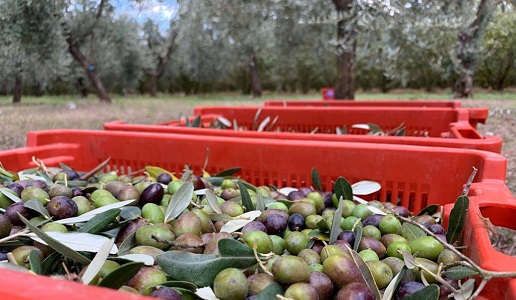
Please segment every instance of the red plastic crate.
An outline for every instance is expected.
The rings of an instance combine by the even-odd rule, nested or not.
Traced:
[[[323,108],[313,109],[306,107],[292,109],[277,107],[198,107],[194,111],[201,115],[201,123],[206,127],[218,117],[223,116],[230,120],[235,119],[239,126],[252,128],[256,112],[261,109],[257,124],[267,117],[274,119],[277,115],[278,119],[274,128],[295,130],[297,132],[284,132],[268,131],[264,132],[250,131],[184,127],[186,119],[174,120],[154,125],[148,125],[126,124],[120,121],[105,123],[104,129],[111,130],[204,135],[221,136],[240,138],[259,138],[290,139],[318,141],[365,142],[370,143],[433,146],[474,149],[490,151],[500,153],[502,148],[502,139],[497,136],[490,136],[482,137],[471,125],[464,121],[467,117],[469,110],[461,109],[439,108],[372,108],[356,107],[336,109]],[[366,135],[367,130],[359,129],[350,129],[352,124],[373,122],[385,129],[392,129],[404,122],[408,136],[376,136]],[[336,127],[346,125],[349,134],[340,135],[334,134]],[[418,136],[410,136],[410,134],[420,134],[426,131],[430,137]],[[307,134],[315,128],[319,129],[317,134]],[[196,118],[190,116],[190,123]]]
[[[355,107],[359,106],[366,107],[425,107],[462,108],[461,101],[426,100],[381,100],[377,101],[359,100],[353,100],[349,101],[341,100],[336,101],[318,100],[264,100],[264,106],[285,107],[297,107],[301,106],[322,107]],[[467,108],[470,114],[469,119],[470,124],[476,128],[477,124],[480,123],[484,124],[488,116],[488,108]]]
[[[479,202],[505,197],[510,193],[505,185],[506,160],[503,156],[491,152],[437,147],[403,146],[386,144],[379,148],[377,144],[364,143],[312,142],[294,140],[242,139],[223,137],[108,131],[51,130],[29,133],[27,137],[27,147],[0,152],[0,161],[6,169],[15,171],[33,167],[32,156],[39,158],[48,166],[57,166],[60,161],[78,170],[90,170],[108,157],[112,158],[104,171],[118,170],[122,174],[141,169],[147,165],[155,165],[180,173],[186,163],[196,172],[200,172],[205,160],[207,148],[210,153],[206,170],[213,174],[228,168],[239,166],[243,169],[237,174],[254,185],[273,184],[278,187],[291,186],[298,187],[310,184],[310,171],[313,166],[319,170],[323,187],[328,190],[337,176],[343,176],[353,183],[364,179],[378,181],[383,189],[367,198],[390,202],[406,206],[413,211],[417,211],[430,204],[444,205],[454,202],[468,178],[473,166],[479,169],[471,189],[471,202]],[[100,288],[78,285],[70,291],[68,282],[54,281],[47,295],[41,287],[49,287],[48,279],[20,273],[15,279],[19,283],[26,276],[30,277],[31,285],[23,285],[27,296],[12,299],[71,299],[78,295],[95,295]],[[0,270],[0,274],[4,279],[1,284],[9,286],[18,286],[10,282],[12,272]],[[8,290],[0,288],[0,298],[9,297]],[[60,297],[52,298],[54,289],[61,289]]]
[[[498,184],[487,186],[478,189],[474,189],[472,199],[479,199],[475,194],[480,194],[481,201],[472,201],[470,204],[463,233],[463,243],[466,247],[464,253],[483,269],[502,272],[516,272],[516,257],[507,255],[496,250],[492,245],[485,224],[481,218],[488,218],[491,223],[496,226],[500,226],[516,230],[516,200],[511,193]],[[489,281],[482,296],[488,299],[515,299],[516,295],[516,278],[496,278]],[[445,206],[445,215],[443,221],[446,225],[449,221],[449,214],[452,204]]]

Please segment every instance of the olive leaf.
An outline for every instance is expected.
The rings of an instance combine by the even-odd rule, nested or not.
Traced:
[[[404,127],[402,128],[398,131],[397,131],[395,135],[398,136],[405,136],[406,130],[406,128]]]
[[[53,238],[46,233],[42,231],[38,228],[32,223],[20,214],[18,213],[19,218],[24,222],[31,231],[40,238],[42,242],[46,244],[56,251],[69,258],[73,260],[86,265],[90,263],[90,260],[84,256]]]
[[[424,214],[432,215],[436,213],[439,209],[439,206],[435,204],[431,205],[430,205],[425,208],[418,213],[417,216],[426,215]]]
[[[369,210],[374,214],[386,216],[387,214],[387,213],[376,207],[369,205],[367,205],[368,210]]]
[[[116,219],[119,214],[120,214],[121,210],[117,208],[114,208],[99,214],[95,216],[78,229],[77,232],[81,232],[94,234],[99,232],[103,230],[108,225]]]
[[[15,264],[7,262],[0,262],[0,270],[3,269],[7,269],[17,271],[24,272],[26,273],[30,271],[26,268],[22,266]]]
[[[192,121],[191,126],[192,127],[199,127],[201,119],[201,115],[199,115]]]
[[[284,295],[284,290],[282,286],[278,283],[274,281],[270,284],[258,294],[256,300],[263,300],[276,299],[276,295]]]
[[[77,217],[68,218],[54,221],[57,223],[64,224],[72,224],[86,222],[88,221],[98,214],[99,214],[114,208],[120,208],[129,205],[135,201],[135,199],[129,199],[131,200],[127,200],[103,206],[85,213]]]
[[[47,210],[40,201],[35,199],[28,200],[30,201],[25,202],[23,206],[30,209],[35,211],[39,213],[45,217],[46,218],[50,218],[50,216]]]
[[[340,227],[340,221],[342,217],[343,204],[343,200],[341,197],[339,200],[338,207],[334,214],[331,227],[329,243],[331,244],[336,241],[338,236],[342,231]]]
[[[121,255],[123,255],[129,253],[130,250],[137,245],[137,243],[135,237],[136,231],[134,231],[126,237],[122,243],[120,245],[118,254]]]
[[[313,185],[318,191],[322,191],[322,188],[320,175],[318,171],[314,166],[311,171],[312,183]]]
[[[218,299],[211,288],[212,287],[207,286],[196,290],[195,293],[199,298],[206,300],[218,300]]]
[[[15,193],[15,192],[8,188],[2,187],[0,187],[0,191],[1,193],[12,201],[15,202],[22,202],[22,201]]]
[[[41,259],[39,255],[37,250],[32,250],[29,254],[29,258],[30,270],[34,272],[36,274],[42,274],[42,264]]]
[[[454,266],[444,271],[443,273],[446,277],[451,279],[458,280],[478,274],[478,272],[477,271],[465,266]]]
[[[99,272],[103,266],[114,244],[114,239],[112,238],[104,243],[99,250],[91,262],[87,267],[86,265],[86,270],[83,274],[81,279],[84,284],[89,284]]]
[[[458,294],[452,294],[455,300],[466,300],[471,298],[469,297],[473,294],[475,282],[475,279],[471,278],[472,279],[469,279],[465,282],[461,284]]]
[[[256,197],[257,197],[256,211],[257,210],[263,212],[266,208],[265,200],[261,193],[257,193]]]
[[[439,298],[440,290],[438,285],[434,284],[430,284],[422,289],[415,292],[403,298],[405,300],[438,300]]]
[[[219,221],[230,221],[234,218],[226,214],[210,214],[209,216],[211,220],[216,222]]]
[[[381,185],[377,182],[373,181],[365,180],[364,181],[360,181],[355,183],[351,185],[352,189],[352,194],[357,195],[368,195],[376,192],[380,190],[381,189]]]
[[[419,266],[419,265],[415,260],[413,256],[408,252],[404,250],[398,250],[399,253],[400,251],[404,259],[405,266],[409,269],[411,270]]]
[[[92,252],[94,253],[98,252],[102,245],[109,239],[104,236],[86,233],[72,232],[65,232],[67,233],[59,232],[50,232],[46,232],[46,236],[52,239],[53,241],[49,243],[45,240],[36,234],[29,234],[29,237],[35,241],[45,244],[47,244],[55,250],[58,251],[58,250],[54,248],[53,243],[57,242],[61,245],[56,245],[58,248],[63,246],[69,249],[76,251]],[[111,254],[118,254],[118,248],[114,245],[111,250]]]
[[[270,121],[271,120],[270,116],[267,116],[260,124],[257,129],[258,132],[262,132],[267,125]]]
[[[405,275],[406,271],[407,273],[407,269],[404,265],[399,273],[395,276],[394,277],[388,285],[385,290],[381,300],[391,300],[399,284]]]
[[[40,274],[47,275],[52,274],[54,269],[58,266],[58,262],[63,258],[63,255],[56,251],[54,251],[43,260],[42,265],[42,273]]]
[[[124,207],[121,209],[120,216],[121,218],[127,221],[130,221],[138,218],[141,217],[141,210],[139,207],[135,206],[126,206],[128,207]]]
[[[353,191],[351,186],[349,182],[343,177],[339,177],[335,183],[334,186],[334,192],[339,200],[342,196],[344,200],[352,200],[353,198]]]
[[[235,167],[233,168],[227,169],[222,171],[215,175],[213,176],[216,177],[224,177],[231,176],[242,170],[242,168],[240,167]]]
[[[355,239],[353,247],[353,250],[357,251],[359,247],[361,239],[362,239],[362,228],[363,230],[362,223],[360,222],[358,222],[355,226],[353,230],[355,234]]]
[[[154,287],[158,287],[159,286],[163,287],[180,288],[192,291],[193,292],[199,290],[197,286],[190,282],[184,281],[179,281],[175,280],[173,281],[167,281],[154,286]]]
[[[261,212],[257,210],[253,210],[255,211],[250,211],[243,214],[229,221],[225,224],[224,224],[220,230],[220,232],[226,232],[231,233],[236,231],[243,227],[247,224],[251,222],[255,219],[261,215]]]
[[[257,187],[251,184],[246,181],[241,180],[237,182],[241,182],[246,188],[251,190],[255,192],[257,191]]]
[[[139,262],[133,262],[122,265],[108,274],[99,282],[98,286],[109,288],[117,290],[125,284],[137,274],[144,265],[143,263]]]
[[[252,130],[256,130],[258,124],[257,124],[259,116],[261,112],[262,107],[259,107],[254,117],[253,121],[253,125]]]
[[[174,219],[180,215],[190,204],[192,199],[194,188],[192,181],[187,181],[176,191],[170,200],[167,208],[165,214],[165,222],[169,222],[169,221]]]
[[[347,244],[346,246],[355,264],[359,269],[363,279],[366,284],[373,293],[375,297],[375,299],[380,300],[381,296],[372,274],[369,268],[365,262],[362,258],[356,251],[351,249]]]
[[[233,239],[221,239],[219,242],[219,254],[195,254],[184,251],[171,250],[157,256],[158,265],[170,276],[174,279],[191,282],[198,286],[212,286],[215,276],[221,271],[229,267],[238,268],[247,268],[257,263],[252,249]]]
[[[243,182],[239,180],[237,182],[242,200],[242,205],[244,206],[245,210],[246,211],[250,211],[254,209],[251,198],[247,189]]]
[[[330,230],[329,224],[328,223],[325,219],[321,219],[317,224],[318,229],[322,232],[329,232]]]
[[[461,234],[462,230],[463,230],[466,217],[469,206],[469,198],[466,196],[459,196],[456,201],[453,208],[450,213],[449,221],[448,230],[446,234],[446,239],[448,243],[452,244],[458,239]]]
[[[426,234],[423,230],[416,226],[407,222],[406,222],[402,224],[401,231],[401,235],[409,242],[410,242],[420,237],[425,236],[426,236]]]
[[[125,254],[127,255],[122,255],[117,257],[117,259],[126,260],[136,262],[141,262],[148,266],[153,266],[155,261],[153,257],[151,255],[145,254]]]
[[[209,207],[216,213],[218,214],[222,214],[222,213],[218,199],[217,195],[212,191],[211,190],[207,190],[205,194],[206,197],[208,202]]]

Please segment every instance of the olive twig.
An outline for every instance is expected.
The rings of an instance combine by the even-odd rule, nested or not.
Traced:
[[[463,196],[467,196],[468,192],[469,194],[469,189],[478,170],[477,168],[473,167],[473,170],[467,181],[466,185],[465,185],[461,195]]]
[[[205,207],[202,205],[196,204],[195,202],[191,201],[191,205],[199,209],[203,209]]]
[[[102,162],[97,166],[89,172],[85,174],[80,177],[81,180],[87,180],[105,167],[109,162],[111,158],[112,157],[108,157],[105,161]]]
[[[30,235],[28,233],[31,231],[27,229],[25,229],[13,234],[8,236],[1,239],[0,238],[0,243],[1,243],[15,239],[19,237],[28,236]]]
[[[253,252],[254,256],[257,261],[257,262],[260,267],[264,272],[265,273],[271,276],[273,276],[273,274],[266,268],[261,260],[258,256],[257,249],[257,247],[256,240],[253,245]]]

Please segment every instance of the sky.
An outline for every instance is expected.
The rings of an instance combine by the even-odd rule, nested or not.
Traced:
[[[119,14],[125,14],[134,17],[139,22],[143,23],[149,18],[159,24],[160,30],[165,31],[168,29],[170,19],[177,14],[178,5],[176,0],[143,0],[139,5],[136,1],[124,0],[119,0],[112,3],[117,7],[115,11]]]

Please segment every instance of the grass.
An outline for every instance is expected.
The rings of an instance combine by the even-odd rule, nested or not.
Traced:
[[[183,116],[192,114],[194,107],[198,105],[260,105],[264,100],[311,99],[321,99],[320,93],[302,94],[279,94],[269,93],[264,95],[262,99],[257,99],[236,93],[217,94],[188,96],[174,95],[163,95],[154,99],[149,97],[135,96],[122,97],[113,95],[113,105],[106,105],[100,104],[93,95],[86,99],[81,99],[76,96],[61,96],[23,97],[21,105],[11,105],[11,97],[0,96],[0,150],[4,150],[22,147],[25,145],[25,138],[28,131],[63,128],[78,129],[102,129],[102,123],[110,121],[121,120],[127,123],[152,124],[168,121]],[[507,184],[513,193],[516,194],[516,91],[509,91],[500,93],[477,91],[474,99],[462,100],[462,106],[467,107],[488,107],[490,113],[487,124],[480,124],[478,130],[482,134],[492,134],[501,136],[504,142],[502,153],[508,159]],[[396,99],[447,100],[451,99],[450,91],[441,91],[434,93],[425,93],[420,91],[400,90],[386,94],[370,92],[359,92],[355,97],[359,99],[396,100]]]

